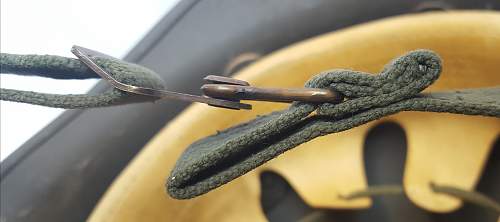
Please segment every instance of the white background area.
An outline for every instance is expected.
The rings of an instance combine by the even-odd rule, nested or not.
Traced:
[[[97,50],[115,57],[121,58],[180,0],[147,0],[143,1],[133,0],[1,0],[0,27],[0,49],[1,53],[26,54],[49,54],[70,57],[74,57],[69,50],[73,45],[78,45]],[[1,161],[54,119],[65,110],[18,103],[0,101],[0,139]],[[0,86],[5,88],[63,94],[73,94],[86,93],[98,80],[57,80],[35,77],[24,77],[1,74],[0,79]]]

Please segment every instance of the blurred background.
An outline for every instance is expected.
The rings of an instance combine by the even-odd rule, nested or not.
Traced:
[[[91,49],[95,49],[120,59],[149,32],[153,27],[179,0],[149,0],[143,1],[125,0],[108,0],[104,1],[94,0],[81,1],[77,0],[50,0],[46,1],[32,0],[1,0],[0,27],[0,47],[2,53],[23,54],[47,54],[74,57],[70,50],[73,45],[80,45]],[[0,159],[3,160],[17,148],[62,113],[64,109],[59,109],[13,102],[0,101],[0,132],[1,150]],[[98,80],[56,80],[38,77],[26,77],[10,75],[0,75],[0,81],[1,87],[5,88],[64,94],[78,94],[85,93],[96,84]]]

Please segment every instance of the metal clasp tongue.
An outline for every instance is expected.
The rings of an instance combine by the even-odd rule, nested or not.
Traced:
[[[272,102],[281,102],[290,103],[296,101],[315,103],[340,103],[343,99],[343,95],[333,90],[314,88],[269,88],[253,87],[248,83],[244,81],[226,77],[210,75],[204,78],[210,84],[204,84],[201,88],[205,96],[216,98],[236,101],[245,100],[265,101]]]
[[[78,46],[73,46],[71,52],[82,62],[117,89],[131,93],[154,97],[161,99],[169,99],[192,102],[199,102],[214,106],[231,109],[251,109],[251,105],[237,102],[230,100],[219,99],[203,96],[193,95],[170,91],[130,85],[117,80],[104,69],[97,64],[94,60],[96,57],[112,59],[117,59],[110,56],[93,50]]]
[[[307,88],[284,89],[282,88],[262,88],[250,86],[248,82],[227,77],[212,75],[207,75],[204,79],[208,84],[203,85],[201,88],[204,94],[203,96],[195,95],[131,85],[123,83],[117,80],[93,60],[97,57],[104,58],[117,59],[108,55],[79,46],[73,46],[71,51],[82,62],[117,89],[128,92],[142,95],[156,97],[160,99],[169,99],[193,102],[199,102],[218,107],[238,110],[243,109],[251,109],[251,104],[240,103],[240,100],[249,100],[275,102],[284,102],[289,103],[297,101],[316,103],[340,103],[343,99],[343,95],[335,91],[327,89]]]

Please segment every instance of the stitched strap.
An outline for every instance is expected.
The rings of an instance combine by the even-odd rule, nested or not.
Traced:
[[[0,88],[0,99],[2,100],[40,105],[58,108],[73,109],[90,108],[141,102],[152,101],[151,97],[142,96],[128,93],[114,88],[108,90],[100,94],[95,95],[79,94],[62,95]],[[0,58],[0,74],[32,75],[57,79],[79,79],[98,78],[100,77],[96,74],[77,59],[48,55],[20,55],[1,53]],[[163,82],[156,73],[144,67],[115,59],[96,58],[96,62],[118,80],[128,84],[159,89],[165,88]]]
[[[441,60],[435,53],[427,50],[416,50],[394,60],[378,75],[346,70],[337,70],[319,74],[306,83],[306,87],[326,88],[330,87],[344,94],[348,99],[340,104],[320,104],[294,103],[287,109],[269,114],[202,139],[190,145],[180,157],[167,181],[167,191],[173,198],[182,199],[195,197],[218,187],[246,173],[288,150],[317,137],[346,130],[383,117],[403,111],[447,112],[451,113],[500,117],[500,88],[476,89],[435,93],[419,93],[434,82],[439,76],[441,69]]]

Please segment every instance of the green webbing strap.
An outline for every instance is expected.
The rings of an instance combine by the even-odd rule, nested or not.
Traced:
[[[346,130],[383,117],[403,111],[446,112],[451,113],[500,117],[500,88],[487,88],[435,93],[419,93],[438,79],[441,69],[441,60],[434,52],[423,50],[416,50],[394,60],[378,75],[346,70],[338,70],[322,73],[314,77],[306,83],[306,87],[321,88],[331,87],[345,95],[347,99],[339,104],[318,104],[294,103],[287,109],[269,114],[202,139],[190,145],[180,157],[167,181],[167,192],[173,197],[179,199],[191,198],[203,194],[224,184],[246,173],[288,150],[317,137]]]
[[[0,99],[8,101],[19,102],[52,107],[70,109],[75,109],[100,107],[140,102],[152,101],[153,97],[140,96],[112,88],[98,95],[78,94],[62,95],[0,88]],[[78,79],[99,78],[99,76],[78,60],[64,57],[48,55],[18,55],[1,53],[0,58],[0,74],[31,75],[59,79]],[[164,89],[163,81],[152,71],[144,67],[115,59],[95,58],[97,63],[119,81],[132,85],[148,87],[158,89]]]

